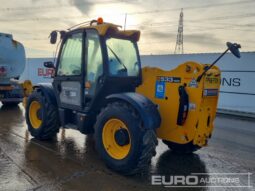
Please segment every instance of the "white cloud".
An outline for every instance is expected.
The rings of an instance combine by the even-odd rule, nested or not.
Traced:
[[[125,13],[128,13],[127,22],[128,28],[137,28],[141,30],[142,34],[140,45],[141,53],[151,54],[166,53],[172,53],[174,49],[175,45],[180,8],[184,7],[184,48],[185,52],[217,52],[221,51],[225,45],[225,41],[237,41],[243,45],[243,51],[254,50],[255,15],[254,10],[255,2],[251,0],[215,0],[217,1],[196,0],[192,1],[188,0],[156,0],[146,0],[148,1],[136,0],[127,1],[119,0],[98,0],[94,1],[84,0],[25,0],[21,1],[17,0],[0,0],[0,32],[12,33],[14,37],[25,45],[29,57],[41,56],[50,57],[56,46],[49,45],[48,36],[51,31],[57,29],[65,29],[73,25],[98,16],[103,16],[106,21],[123,25]]]

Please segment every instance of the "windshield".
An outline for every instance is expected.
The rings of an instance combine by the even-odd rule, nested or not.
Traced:
[[[129,40],[113,38],[109,38],[106,42],[108,54],[109,64],[109,69],[110,75],[115,76],[137,76],[139,73],[139,64],[137,52],[135,43]]]

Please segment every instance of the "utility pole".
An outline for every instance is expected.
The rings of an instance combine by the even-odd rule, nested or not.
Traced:
[[[180,17],[179,19],[178,32],[177,36],[175,49],[174,54],[182,54],[184,53],[183,46],[183,18],[184,14],[183,13],[183,9],[181,9]]]

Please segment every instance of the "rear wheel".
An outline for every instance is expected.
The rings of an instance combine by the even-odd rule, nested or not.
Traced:
[[[114,170],[123,174],[133,174],[144,171],[148,170],[148,166],[150,165],[151,159],[156,153],[155,150],[157,144],[157,140],[156,135],[154,130],[148,129],[142,126],[142,120],[133,108],[125,103],[121,102],[115,102],[110,104],[105,108],[101,112],[98,116],[97,121],[95,125],[95,136],[96,148],[108,167]]]
[[[189,154],[194,152],[200,149],[201,147],[198,146],[193,144],[192,141],[188,143],[184,144],[180,144],[171,142],[169,141],[163,140],[163,144],[164,143],[174,152],[181,154]]]
[[[37,139],[42,140],[51,139],[55,137],[58,132],[60,127],[59,122],[57,108],[53,103],[52,105],[51,100],[50,100],[45,97],[41,91],[37,90],[38,91],[35,91],[29,96],[28,101],[26,107],[26,120],[28,127],[28,129],[32,136],[36,138]]]

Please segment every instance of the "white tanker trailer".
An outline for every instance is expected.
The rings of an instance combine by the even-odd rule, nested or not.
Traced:
[[[8,34],[0,33],[0,101],[4,105],[16,105],[21,102],[22,102],[23,96],[23,90],[19,84],[14,81],[17,81],[24,70],[26,61],[25,57],[25,53],[24,46],[20,43],[14,40],[11,34]]]

